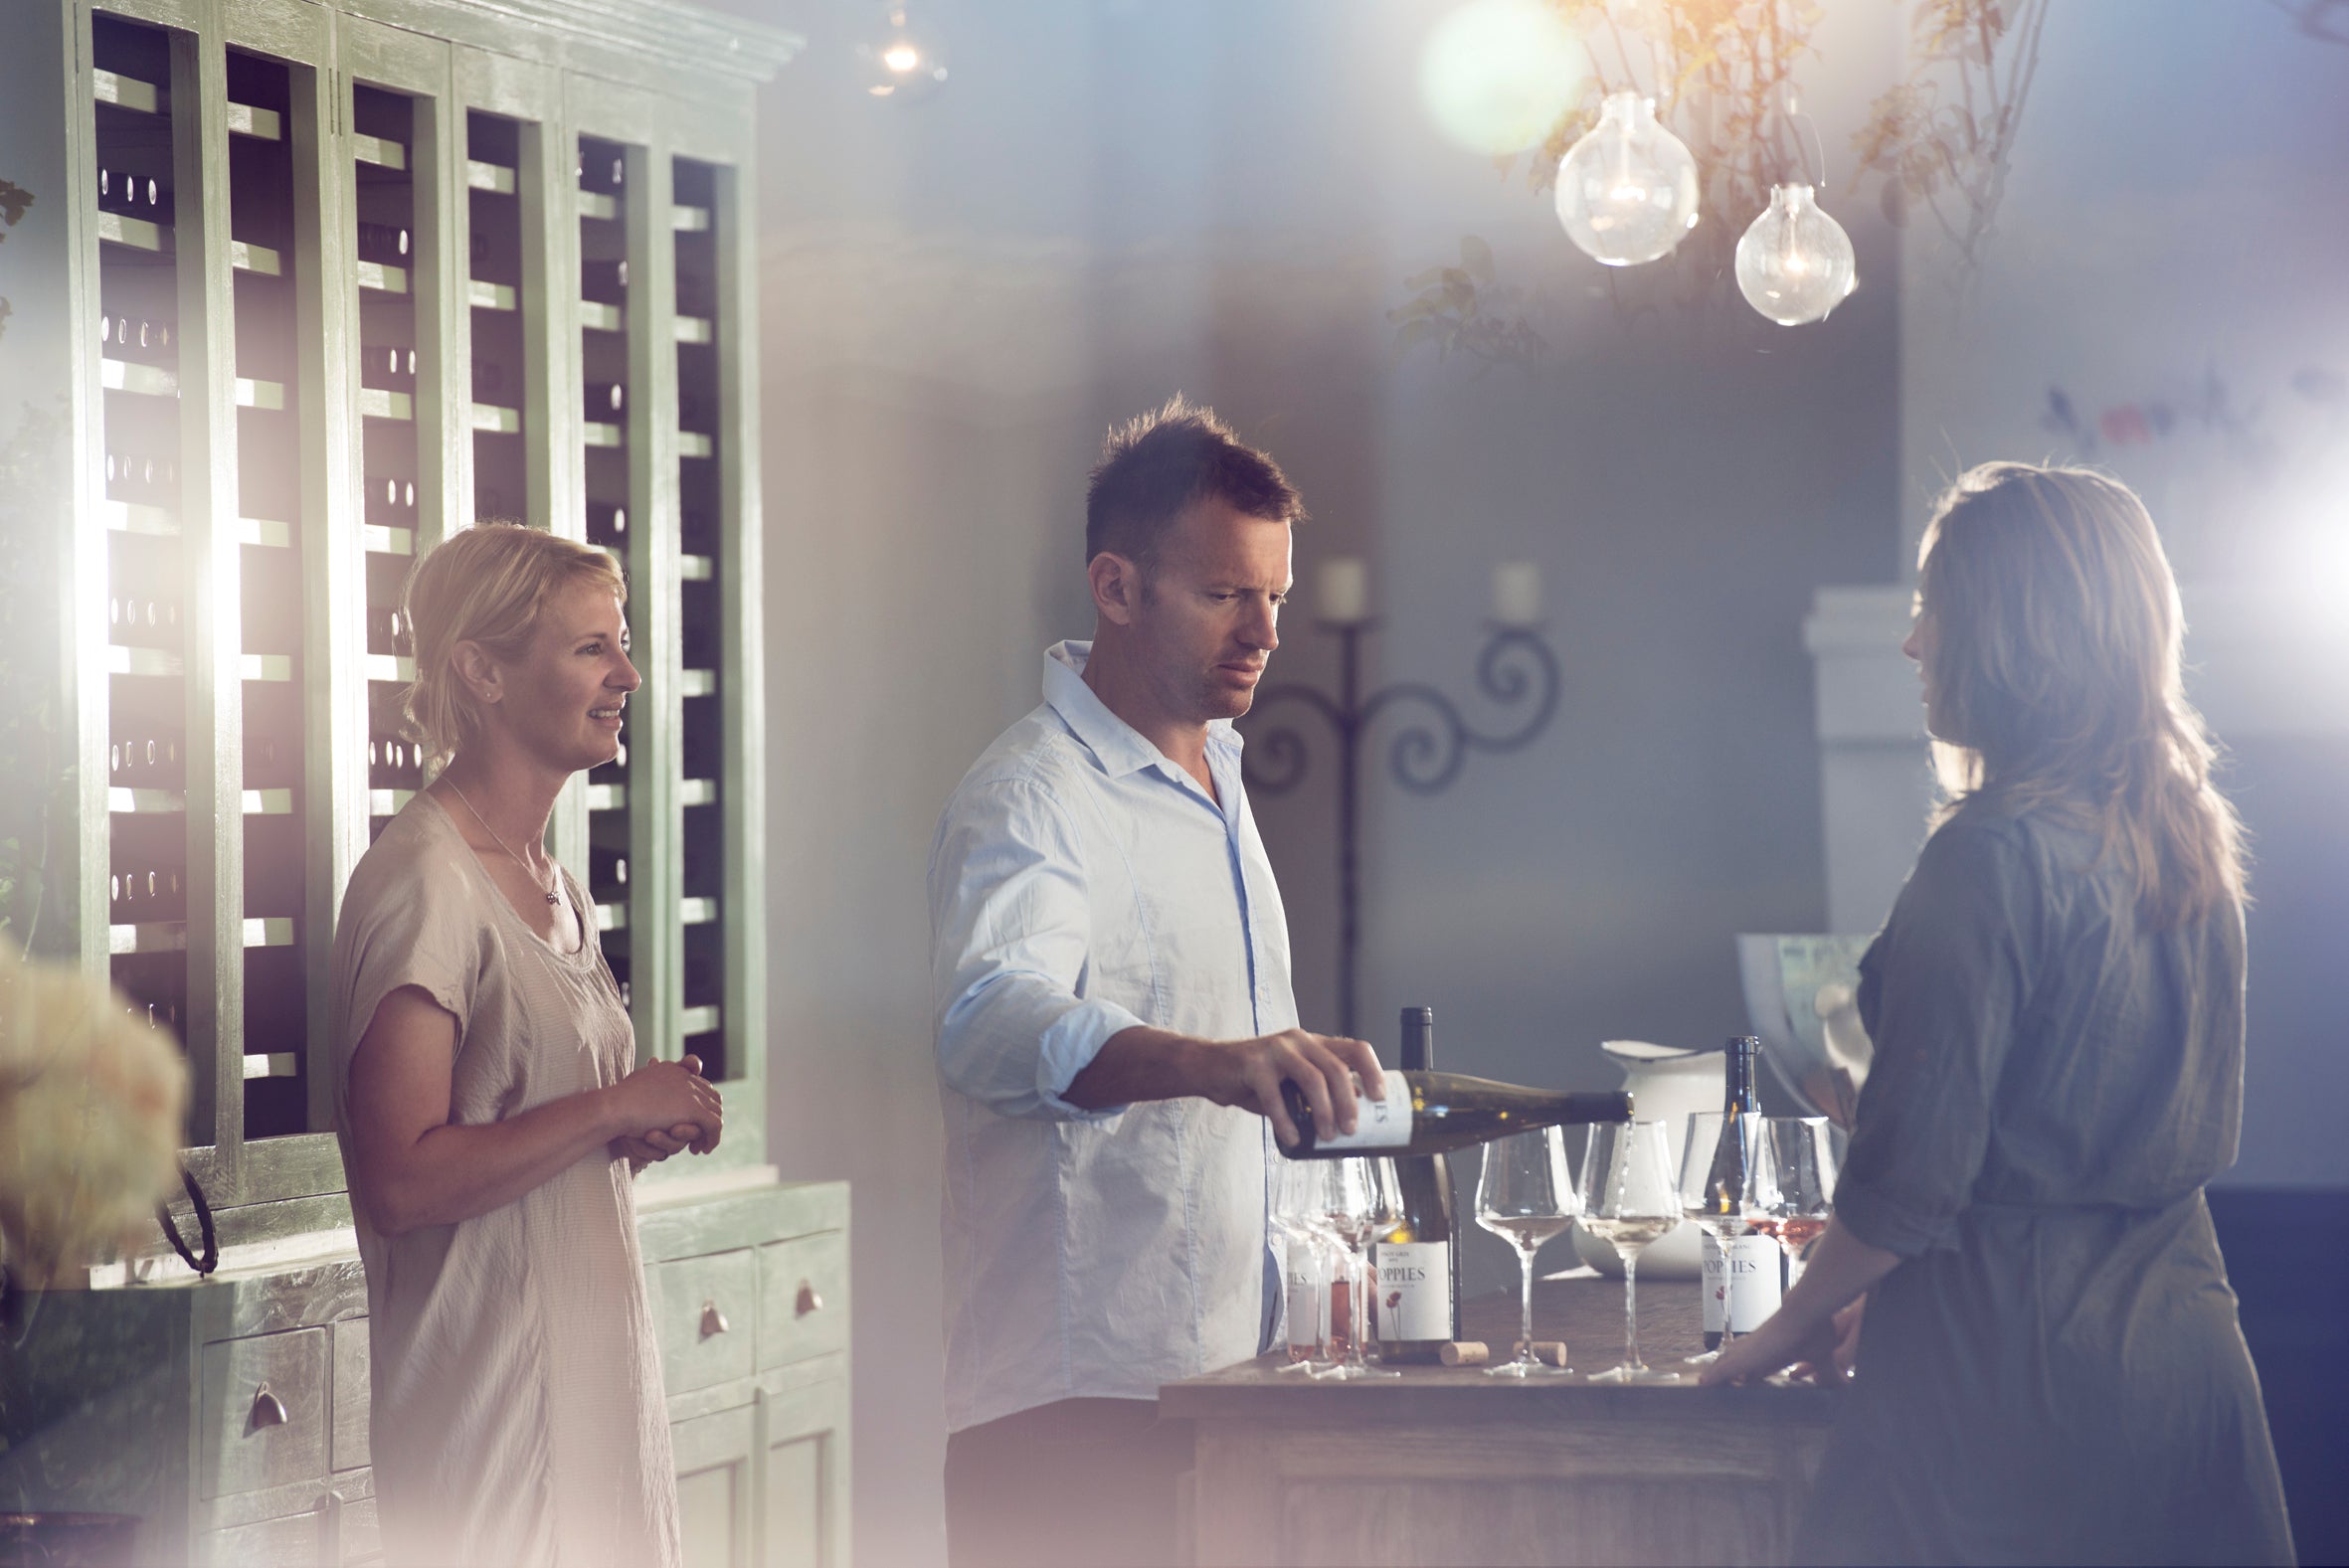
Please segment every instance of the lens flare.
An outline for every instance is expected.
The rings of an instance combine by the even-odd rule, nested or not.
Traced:
[[[1580,95],[1590,73],[1589,59],[1570,26],[1541,0],[1471,0],[1438,22],[1422,49],[1419,82],[1422,102],[1432,121],[1446,138],[1471,152],[1498,157],[1530,147],[1544,137]]]

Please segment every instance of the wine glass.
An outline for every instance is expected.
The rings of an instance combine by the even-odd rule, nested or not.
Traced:
[[[1364,1349],[1367,1324],[1366,1296],[1363,1280],[1367,1244],[1379,1230],[1384,1209],[1370,1161],[1359,1156],[1320,1162],[1325,1169],[1322,1186],[1322,1212],[1328,1227],[1346,1251],[1350,1308],[1350,1349],[1345,1361],[1313,1375],[1336,1379],[1399,1377],[1401,1373],[1368,1365]]]
[[[1275,1174],[1269,1225],[1282,1242],[1282,1265],[1292,1357],[1295,1353],[1298,1313],[1308,1314],[1312,1337],[1305,1356],[1284,1363],[1278,1371],[1313,1370],[1330,1366],[1330,1282],[1322,1261],[1337,1249],[1337,1237],[1328,1225],[1324,1195],[1327,1172],[1318,1161],[1280,1160]],[[1305,1265],[1301,1273],[1294,1265],[1301,1248]]]
[[[1828,1225],[1837,1173],[1829,1123],[1826,1118],[1770,1117],[1763,1120],[1761,1150],[1756,1183],[1757,1205],[1749,1224],[1754,1231],[1773,1236],[1791,1264],[1799,1264],[1802,1252]]]
[[[1486,1368],[1488,1375],[1520,1377],[1562,1375],[1571,1369],[1547,1367],[1533,1352],[1532,1294],[1535,1255],[1543,1243],[1567,1229],[1578,1208],[1559,1130],[1551,1127],[1493,1140],[1485,1145],[1477,1199],[1477,1223],[1510,1242],[1520,1256],[1522,1276],[1521,1328],[1517,1357],[1508,1363]]]
[[[1665,1125],[1655,1120],[1626,1123],[1590,1125],[1577,1194],[1583,1229],[1613,1245],[1625,1264],[1625,1361],[1616,1367],[1592,1375],[1595,1382],[1678,1382],[1680,1374],[1649,1368],[1642,1360],[1638,1345],[1636,1307],[1636,1272],[1640,1254],[1651,1243],[1678,1227],[1684,1216],[1671,1165]]]
[[[1760,1117],[1748,1114],[1732,1117],[1725,1113],[1693,1113],[1689,1118],[1678,1184],[1683,1213],[1717,1241],[1723,1253],[1721,1343],[1733,1340],[1734,1258],[1729,1255],[1730,1245],[1748,1230],[1753,1174],[1758,1158]],[[1687,1358],[1689,1364],[1704,1364],[1718,1357],[1717,1349]]]

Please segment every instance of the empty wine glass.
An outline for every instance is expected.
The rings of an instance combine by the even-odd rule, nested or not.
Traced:
[[[1799,1264],[1802,1252],[1828,1225],[1837,1173],[1829,1123],[1827,1118],[1770,1117],[1763,1120],[1761,1150],[1756,1183],[1757,1202],[1750,1228],[1773,1237],[1792,1264]]]
[[[1543,1243],[1567,1229],[1576,1214],[1576,1201],[1559,1129],[1552,1127],[1497,1139],[1485,1145],[1477,1199],[1478,1224],[1509,1241],[1521,1257],[1521,1334],[1515,1359],[1486,1369],[1488,1375],[1526,1377],[1562,1375],[1571,1369],[1548,1367],[1537,1360],[1533,1351],[1532,1297],[1535,1255]]]
[[[1723,1254],[1721,1343],[1733,1340],[1734,1259],[1730,1254],[1731,1244],[1748,1230],[1753,1175],[1758,1158],[1759,1116],[1693,1112],[1689,1118],[1678,1184],[1683,1213],[1717,1241]],[[1718,1357],[1717,1349],[1687,1358],[1689,1364],[1704,1364]]]
[[[1330,1276],[1326,1261],[1338,1248],[1336,1234],[1328,1227],[1324,1191],[1327,1176],[1319,1161],[1280,1160],[1275,1174],[1269,1225],[1282,1245],[1282,1264],[1291,1358],[1280,1371],[1311,1370],[1330,1366]],[[1302,1342],[1298,1337],[1301,1326],[1310,1337]],[[1296,1354],[1301,1343],[1306,1347],[1303,1356]]]
[[[1611,1243],[1623,1260],[1625,1275],[1625,1356],[1622,1365],[1592,1375],[1595,1382],[1677,1382],[1680,1374],[1649,1368],[1641,1358],[1637,1337],[1636,1273],[1640,1254],[1652,1243],[1679,1226],[1684,1216],[1671,1166],[1665,1125],[1656,1121],[1590,1125],[1577,1192],[1583,1229]]]
[[[1399,1377],[1400,1373],[1368,1365],[1364,1350],[1367,1322],[1367,1305],[1363,1277],[1369,1240],[1379,1233],[1385,1209],[1370,1162],[1359,1156],[1317,1162],[1325,1167],[1322,1210],[1329,1228],[1346,1251],[1347,1281],[1350,1293],[1349,1353],[1343,1362],[1313,1375],[1337,1379]]]

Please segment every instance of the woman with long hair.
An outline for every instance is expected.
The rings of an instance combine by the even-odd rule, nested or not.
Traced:
[[[1708,1383],[1838,1362],[1866,1317],[1849,1390],[1797,1539],[1798,1558],[1820,1562],[2288,1563],[2293,1548],[2260,1396],[2202,1190],[2237,1157],[2245,1036],[2244,869],[2239,823],[2210,781],[2214,749],[2183,691],[2180,599],[2149,515],[2129,489],[2094,471],[2000,462],[1970,470],[1945,497],[1922,543],[1916,622],[1903,648],[1920,665],[1926,721],[1952,794],[1861,970],[1860,1012],[1875,1045],[1830,1225],[1776,1315],[1706,1370]]]
[[[489,524],[453,535],[417,564],[405,596],[417,666],[407,716],[438,771],[358,862],[340,908],[332,964],[336,1114],[369,1299],[372,1463],[387,1557],[392,1564],[671,1565],[681,1560],[679,1522],[658,1350],[644,1297],[631,1182],[646,1162],[718,1143],[723,1106],[692,1058],[641,1064],[584,890],[542,847],[553,803],[570,777],[616,757],[625,705],[640,681],[629,657],[623,578],[603,552],[516,524]]]

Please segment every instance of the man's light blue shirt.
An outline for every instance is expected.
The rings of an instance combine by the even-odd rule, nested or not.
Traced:
[[[1189,1098],[1085,1112],[1063,1096],[1112,1035],[1141,1024],[1216,1040],[1250,1037],[1296,1026],[1285,913],[1241,784],[1241,741],[1227,720],[1210,724],[1205,754],[1215,795],[1108,709],[1081,678],[1091,643],[1068,640],[1045,653],[1042,704],[1001,735],[964,777],[942,812],[927,873],[934,937],[932,994],[946,1132],[944,1225],[948,1427],[953,1431],[1075,1396],[1155,1398],[1160,1385],[1254,1356],[1264,1321],[1268,1125],[1254,1114]]]

